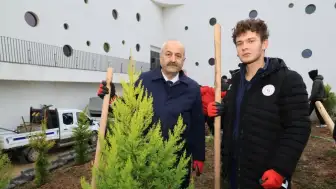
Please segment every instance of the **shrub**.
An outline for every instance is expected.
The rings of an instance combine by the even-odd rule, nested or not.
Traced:
[[[0,189],[5,189],[8,185],[12,176],[12,166],[10,160],[7,155],[1,152],[0,153]]]
[[[92,132],[90,129],[90,123],[89,125],[90,120],[88,118],[85,114],[84,112],[79,113],[78,123],[78,127],[74,128],[73,131],[73,136],[75,141],[75,145],[74,145],[76,156],[75,160],[77,164],[82,164],[86,163],[89,159],[89,142],[91,135],[92,137]]]
[[[328,85],[325,85],[325,90],[326,98],[323,102],[323,104],[326,110],[331,117],[334,117],[335,115],[336,99],[336,94],[330,90],[332,89],[330,85],[326,84]]]
[[[108,124],[112,132],[107,134],[106,140],[101,143],[102,149],[100,163],[97,169],[93,168],[93,175],[97,181],[96,189],[103,189],[107,188],[114,189],[173,189],[179,189],[184,177],[187,173],[187,167],[190,157],[186,157],[186,153],[177,161],[177,152],[182,150],[184,144],[181,139],[181,135],[185,127],[183,123],[181,115],[173,131],[169,133],[169,140],[163,140],[161,133],[161,128],[160,123],[155,124],[150,127],[153,115],[153,106],[152,108],[153,99],[144,89],[141,84],[135,87],[135,82],[138,75],[133,73],[132,65],[129,68],[129,83],[122,82],[123,92],[123,99],[117,99],[113,106],[114,121]],[[82,178],[82,187],[87,189],[91,188],[89,184]]]
[[[47,116],[44,116],[43,120],[41,122],[42,131],[35,134],[34,134],[30,137],[29,142],[30,147],[37,151],[38,155],[37,159],[35,163],[35,179],[34,181],[37,186],[40,186],[48,181],[49,172],[48,167],[49,169],[50,164],[48,160],[48,151],[54,146],[55,142],[53,141],[49,141],[48,142],[46,133],[47,123]],[[46,110],[43,111],[46,112]]]

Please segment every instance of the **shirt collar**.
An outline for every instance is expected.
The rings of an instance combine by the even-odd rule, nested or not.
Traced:
[[[164,78],[164,76],[161,70],[161,65],[160,67],[155,69],[151,71],[151,74],[152,80],[156,80],[161,79],[166,80],[166,78]],[[176,83],[177,81],[182,82],[188,85],[190,83],[189,78],[185,75],[183,71],[181,70],[178,75]]]
[[[161,71],[162,75],[165,80],[166,81],[170,81],[174,83],[178,81],[179,79],[179,73],[173,78],[170,80],[166,77],[162,71],[161,69]]]

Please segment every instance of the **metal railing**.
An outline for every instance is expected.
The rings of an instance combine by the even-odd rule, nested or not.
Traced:
[[[116,74],[117,73],[127,73],[129,60],[127,59],[120,58],[82,51],[77,50],[73,50],[70,57],[65,56],[63,52],[63,48],[61,47],[45,44],[34,42],[18,39],[8,37],[0,36],[0,62],[34,65],[52,67],[86,70],[97,71],[106,71],[108,67],[113,67]],[[143,62],[136,62],[136,71],[150,71],[150,64]]]

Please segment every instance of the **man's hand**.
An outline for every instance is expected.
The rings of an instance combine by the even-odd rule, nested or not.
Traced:
[[[193,160],[193,171],[197,172],[196,173],[196,176],[200,176],[202,174],[203,170],[204,162],[195,160],[194,162]]]
[[[107,84],[105,80],[104,80],[100,83],[99,88],[97,92],[97,96],[98,96],[102,99],[103,99],[105,95],[109,94],[109,92],[107,86],[106,86]],[[110,98],[115,96],[116,95],[115,86],[113,83],[110,83],[111,87],[111,93]]]
[[[282,184],[284,180],[283,176],[282,176],[278,173],[272,169],[265,171],[260,181],[262,183],[260,183],[263,187],[265,189],[277,189],[282,187]]]
[[[208,104],[207,113],[209,117],[216,117],[222,115],[224,111],[224,105],[223,101],[222,103],[219,103],[214,101]]]
[[[215,89],[211,87],[206,86],[202,86],[201,89],[202,102],[203,110],[204,115],[208,115],[208,109],[209,103],[214,102],[215,100]],[[226,94],[226,91],[222,91],[221,94],[221,98],[224,98]]]

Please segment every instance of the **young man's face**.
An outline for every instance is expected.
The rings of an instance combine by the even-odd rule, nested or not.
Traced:
[[[238,56],[243,63],[247,64],[252,63],[258,60],[262,57],[264,56],[264,52],[268,45],[268,40],[261,42],[261,39],[259,35],[255,32],[247,31],[248,32],[242,34],[236,38],[236,47]]]

